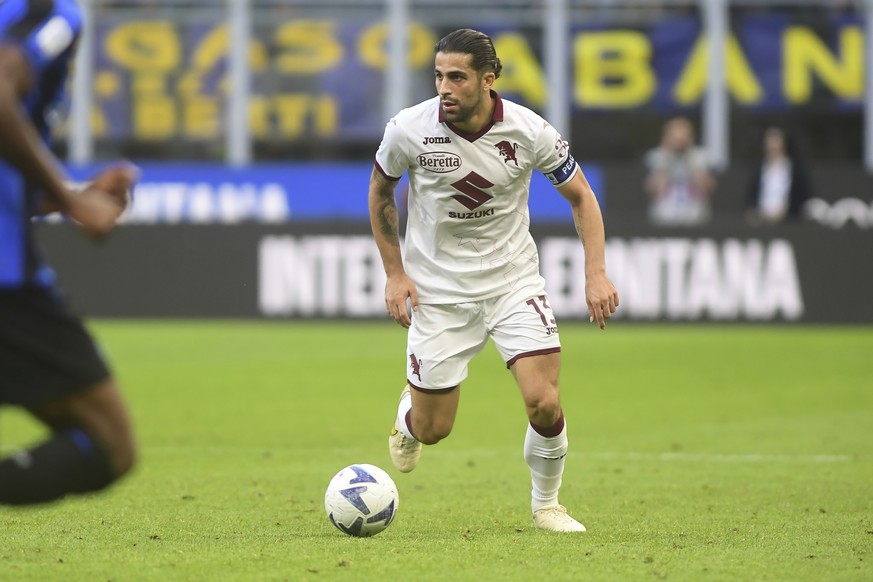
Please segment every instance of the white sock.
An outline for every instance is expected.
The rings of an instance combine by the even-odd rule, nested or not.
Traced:
[[[407,438],[415,439],[406,420],[407,414],[411,409],[412,403],[411,393],[406,393],[399,402],[396,423],[398,428]]]
[[[528,424],[524,445],[524,457],[530,469],[532,482],[532,510],[536,511],[544,507],[552,506],[558,504],[558,493],[561,483],[568,446],[566,422],[565,426],[556,437],[544,437],[538,433]]]

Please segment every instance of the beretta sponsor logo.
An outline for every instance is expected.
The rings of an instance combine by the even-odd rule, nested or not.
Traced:
[[[437,173],[447,173],[455,170],[461,167],[462,163],[461,157],[453,153],[447,152],[426,152],[418,155],[418,162],[421,167],[427,170]]]

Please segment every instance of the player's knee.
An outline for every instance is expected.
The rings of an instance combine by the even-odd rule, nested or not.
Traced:
[[[138,452],[135,444],[132,438],[127,438],[120,441],[114,446],[112,451],[109,455],[109,460],[116,478],[119,478],[130,472],[136,464],[138,459]]]
[[[113,381],[109,381],[73,403],[76,417],[80,426],[90,434],[103,450],[112,469],[113,475],[117,478],[127,474],[137,463],[137,449],[133,432],[126,408]]]
[[[91,424],[88,431],[95,442],[103,452],[111,468],[113,476],[117,479],[130,472],[137,462],[138,452],[131,426],[124,415],[106,417],[103,422]]]
[[[418,424],[414,428],[415,438],[420,442],[429,445],[435,444],[449,435],[452,428],[452,423],[439,419],[431,422],[422,422],[420,427]]]
[[[557,392],[542,395],[534,399],[531,399],[526,402],[527,410],[530,421],[539,426],[551,426],[557,422],[561,414],[561,410],[560,401]]]

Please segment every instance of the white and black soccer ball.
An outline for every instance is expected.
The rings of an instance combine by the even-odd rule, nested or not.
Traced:
[[[339,529],[350,536],[367,537],[375,535],[386,529],[393,520],[399,506],[399,498],[396,484],[385,471],[371,464],[354,464],[340,470],[330,481],[325,494],[325,509],[329,520]]]

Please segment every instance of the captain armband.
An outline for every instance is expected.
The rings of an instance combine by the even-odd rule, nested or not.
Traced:
[[[568,158],[561,166],[550,172],[544,174],[554,186],[559,186],[567,182],[571,178],[572,178],[579,166],[571,154],[568,154]]]

